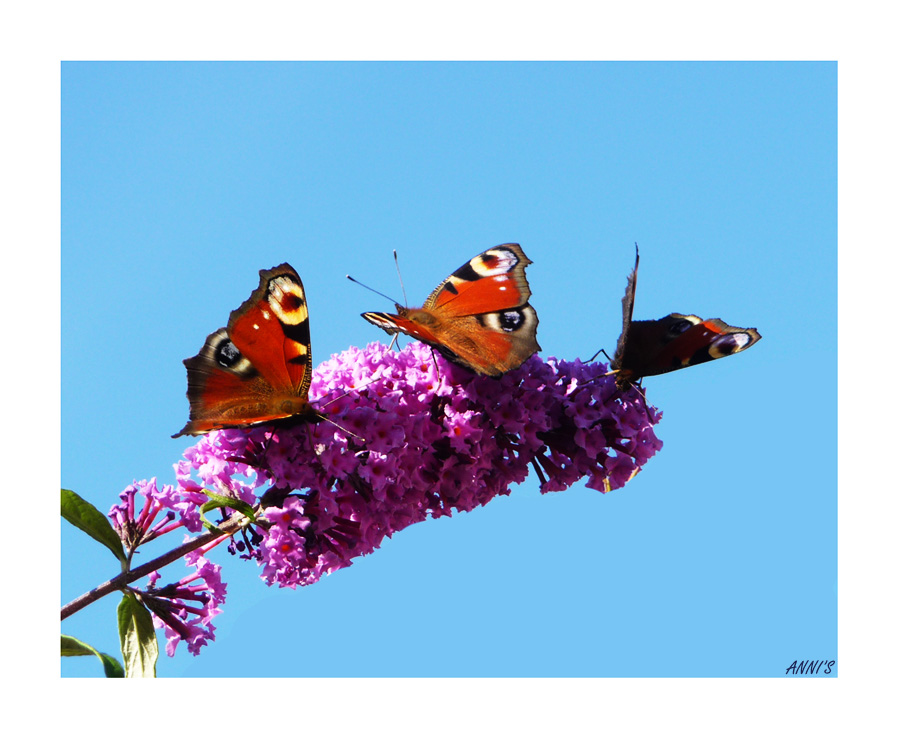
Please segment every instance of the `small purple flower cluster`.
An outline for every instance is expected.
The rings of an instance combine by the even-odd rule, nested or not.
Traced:
[[[129,556],[141,545],[182,526],[193,532],[201,529],[198,507],[207,501],[199,486],[193,484],[189,487],[165,485],[160,490],[155,477],[150,480],[135,481],[120,494],[121,503],[111,506],[108,515]],[[139,493],[144,499],[144,504],[138,513],[135,499]]]
[[[226,588],[220,577],[221,567],[206,560],[200,551],[192,551],[185,556],[187,564],[195,568],[195,572],[176,583],[160,588],[155,586],[160,574],[155,571],[149,575],[150,584],[147,589],[130,589],[151,612],[155,627],[164,628],[167,639],[167,655],[172,656],[179,641],[186,640],[189,652],[196,655],[201,647],[214,638],[211,620],[222,611],[217,607],[224,601]],[[156,479],[136,481],[120,494],[121,503],[111,507],[109,515],[130,559],[139,546],[182,526],[191,531],[201,530],[199,507],[208,500],[198,485],[192,483],[178,488],[168,485],[158,488]],[[138,510],[136,498],[138,494],[144,497],[143,506]],[[186,602],[197,602],[196,607]]]
[[[309,398],[328,420],[217,431],[202,438],[175,468],[182,492],[199,493],[201,487],[190,478],[193,470],[205,487],[255,505],[257,491],[265,485],[264,515],[249,543],[249,556],[259,560],[265,581],[292,588],[310,584],[378,548],[385,537],[414,523],[472,509],[510,491],[510,485],[523,481],[531,467],[540,476],[542,492],[563,490],[585,476],[587,486],[604,492],[622,487],[662,446],[652,430],[661,415],[646,404],[639,390],[618,391],[604,364],[530,357],[522,366],[496,379],[475,375],[449,362],[420,343],[412,343],[398,353],[374,342],[363,349],[352,348],[321,364],[314,373]]]
[[[196,568],[196,572],[175,583],[162,587],[155,586],[160,574],[155,571],[150,575],[150,587],[145,591],[138,592],[142,601],[152,612],[154,626],[158,629],[162,628],[167,639],[166,652],[169,657],[173,656],[179,641],[184,640],[190,653],[196,655],[208,641],[214,640],[214,627],[211,623],[212,619],[223,611],[219,607],[225,600],[226,586],[221,579],[221,566],[210,562],[196,550],[185,557],[188,564]]]

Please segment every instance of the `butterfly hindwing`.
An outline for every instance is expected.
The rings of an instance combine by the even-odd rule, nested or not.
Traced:
[[[525,267],[531,263],[518,244],[504,244],[487,250],[469,261],[444,280],[429,296],[421,308],[405,308],[397,305],[397,314],[373,312],[363,314],[364,318],[389,333],[403,332],[432,346],[451,360],[480,374],[496,376],[515,368],[540,349],[536,339],[537,314],[527,302],[531,294],[525,274]]]
[[[190,405],[190,420],[176,436],[187,434],[202,434],[215,429],[238,427],[295,416],[317,416],[308,399],[312,365],[305,293],[299,276],[291,266],[285,263],[269,270],[260,270],[260,285],[240,307],[231,313],[227,327],[211,333],[197,355],[184,361],[188,376],[188,397]]]

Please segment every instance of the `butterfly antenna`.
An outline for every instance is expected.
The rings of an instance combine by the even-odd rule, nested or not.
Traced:
[[[408,306],[408,302],[405,290],[399,265],[397,250],[394,248],[393,253],[394,259],[399,281],[404,298],[404,306]]]
[[[390,301],[396,305],[400,305],[397,301],[383,293],[382,293],[359,281],[348,274],[346,277],[351,281]]]
[[[437,362],[435,352],[433,347],[430,347],[431,352],[434,365],[437,372],[439,378],[442,378],[439,365]]]

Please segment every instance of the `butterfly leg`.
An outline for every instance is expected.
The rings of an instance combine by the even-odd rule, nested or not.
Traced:
[[[443,379],[442,378],[439,365],[437,362],[434,347],[430,347],[434,365],[439,379]]]
[[[315,443],[312,433],[310,429],[311,424],[306,424],[306,433],[309,446],[314,455],[319,459],[321,464],[321,458],[318,449],[317,445]]]
[[[598,355],[602,353],[606,358],[607,362],[611,362],[611,359],[604,349],[600,348],[588,361],[588,363],[592,362],[596,359]]]
[[[349,436],[357,439],[364,443],[366,442],[365,438],[347,429],[334,421],[330,418],[326,417],[322,417],[321,420],[327,422],[331,424],[344,433]]]
[[[631,386],[633,388],[637,391],[643,400],[644,405],[645,409],[649,414],[649,408],[645,393],[643,388],[639,381],[638,383],[632,383]]]

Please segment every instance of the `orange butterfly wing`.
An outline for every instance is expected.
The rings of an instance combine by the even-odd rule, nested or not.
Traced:
[[[536,339],[538,316],[528,302],[531,293],[525,274],[525,267],[531,263],[518,244],[504,244],[487,250],[460,267],[431,293],[421,308],[405,308],[397,305],[397,314],[374,312],[363,313],[364,318],[389,333],[403,332],[432,346],[452,361],[481,374],[496,376],[515,368],[540,349]]]
[[[289,264],[285,263],[269,270],[260,270],[260,285],[240,307],[231,313],[227,327],[211,333],[197,355],[184,361],[188,376],[189,421],[176,436],[201,434],[217,429],[245,426],[294,416],[311,417],[319,415],[307,401],[312,367],[308,314],[304,289],[298,274]]]

